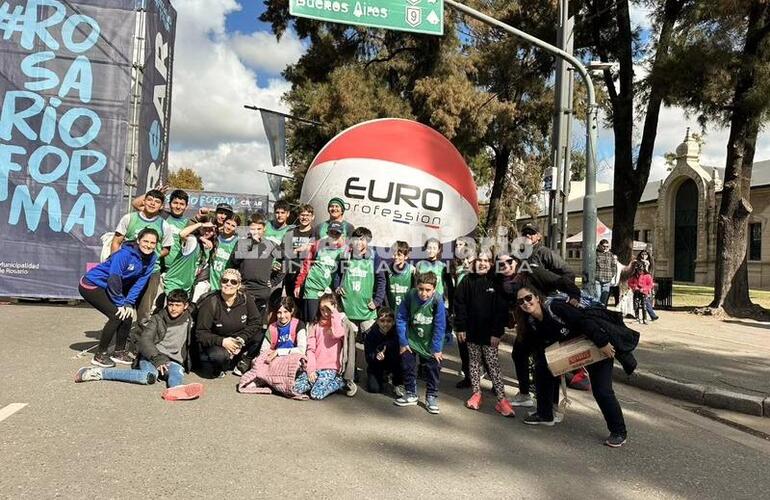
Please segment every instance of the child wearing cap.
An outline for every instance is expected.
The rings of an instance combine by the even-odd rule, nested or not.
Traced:
[[[331,292],[334,276],[338,269],[340,259],[344,249],[344,241],[342,236],[343,226],[338,222],[329,223],[326,237],[313,243],[297,277],[294,289],[294,297],[303,299],[302,308],[303,312],[302,317],[305,321],[311,321],[317,317],[320,297],[326,293]]]
[[[342,229],[342,233],[343,240],[351,236],[355,228],[352,224],[344,220],[345,204],[341,198],[335,197],[330,200],[327,208],[329,215],[329,219],[323,222],[316,227],[315,239],[322,239],[327,236],[329,225],[335,222],[340,224]]]

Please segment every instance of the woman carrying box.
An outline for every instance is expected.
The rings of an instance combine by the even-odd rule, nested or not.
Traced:
[[[610,336],[605,328],[595,328],[589,317],[584,310],[576,308],[564,301],[554,300],[546,300],[540,291],[530,284],[524,284],[517,293],[517,314],[522,330],[535,353],[535,381],[537,394],[551,394],[557,379],[550,373],[545,357],[545,348],[557,342],[584,335],[592,341],[607,358],[586,367],[590,377],[593,395],[606,421],[610,434],[605,441],[606,445],[615,448],[622,446],[626,442],[627,432],[621,408],[612,388],[613,359],[615,355],[615,349],[610,342]],[[524,420],[525,424],[554,426],[553,406],[550,398],[537,398],[537,411]]]

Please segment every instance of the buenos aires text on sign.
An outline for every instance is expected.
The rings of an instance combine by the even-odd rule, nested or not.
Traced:
[[[325,21],[428,34],[443,35],[443,0],[290,0],[290,11],[291,15]]]

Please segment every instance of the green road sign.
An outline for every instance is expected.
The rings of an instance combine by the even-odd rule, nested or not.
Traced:
[[[443,35],[443,0],[290,0],[290,15],[325,21],[427,34]]]

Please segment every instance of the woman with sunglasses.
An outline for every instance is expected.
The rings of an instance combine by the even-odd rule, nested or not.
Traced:
[[[454,298],[455,326],[459,342],[466,342],[470,361],[470,377],[472,394],[465,404],[469,409],[478,410],[482,403],[482,397],[480,383],[482,363],[486,366],[489,376],[492,381],[498,402],[494,409],[503,416],[512,417],[516,414],[505,396],[499,361],[498,347],[507,319],[507,307],[504,299],[499,292],[492,268],[494,257],[490,250],[482,250],[473,260],[471,268],[472,272],[465,278],[457,289]]]
[[[241,289],[241,274],[236,269],[226,269],[222,275],[219,292],[204,298],[198,306],[196,337],[201,375],[206,378],[215,378],[234,368],[243,355],[255,358],[258,354],[264,335],[260,327],[261,318],[256,305]]]
[[[515,326],[516,322],[515,314],[517,307],[516,294],[525,281],[531,281],[533,285],[548,295],[554,294],[559,292],[566,293],[575,305],[581,296],[580,290],[568,276],[558,275],[539,266],[524,266],[521,260],[517,259],[508,253],[500,253],[497,259],[497,271],[500,289],[509,309],[509,326]],[[530,357],[532,353],[532,349],[526,338],[526,334],[517,327],[517,333],[512,350],[512,358],[519,386],[519,392],[511,400],[512,406],[529,407],[534,407],[534,400],[530,393]],[[558,403],[558,388],[554,388],[553,404]],[[557,419],[559,422],[562,415],[558,413]]]
[[[610,434],[605,441],[606,445],[614,448],[622,446],[626,442],[627,432],[621,408],[612,388],[613,359],[615,355],[615,348],[610,344],[608,335],[604,330],[592,327],[583,310],[574,307],[564,301],[556,300],[547,301],[540,290],[526,282],[517,292],[517,319],[535,351],[535,381],[537,394],[551,394],[558,379],[550,373],[545,356],[545,348],[557,342],[584,335],[590,339],[607,358],[586,367],[590,377],[593,395],[606,421]],[[552,402],[547,398],[538,398],[537,403],[537,411],[524,419],[524,424],[554,426],[554,418]]]

